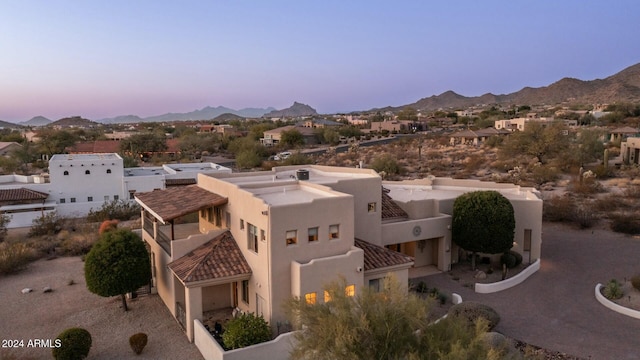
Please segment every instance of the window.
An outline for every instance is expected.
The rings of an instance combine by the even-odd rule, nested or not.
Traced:
[[[261,229],[260,232],[260,237],[261,241],[265,242],[266,240],[266,235],[265,231]]]
[[[222,227],[222,212],[221,208],[218,207],[214,207],[215,225],[219,227]]]
[[[376,204],[377,206],[376,202],[370,202],[372,203],[368,203],[368,212],[371,213],[375,213],[376,211]]]
[[[355,285],[349,285],[345,287],[345,295],[351,297],[355,296]]]
[[[297,244],[297,230],[290,230],[286,232],[286,244],[288,245],[292,245]]]
[[[211,208],[207,208],[206,211],[207,216],[207,220],[208,222],[213,223],[213,209]]]
[[[60,204],[66,203],[66,199],[65,198],[61,198],[59,202],[62,203]]]
[[[317,295],[316,292],[313,292],[305,294],[305,300],[307,304],[311,304],[312,305],[316,303],[316,299]]]
[[[85,173],[86,175],[90,175],[90,170],[86,170]]]
[[[253,251],[257,253],[258,251],[258,231],[257,227],[249,223],[248,224],[248,248]]]
[[[93,201],[93,197],[91,196],[90,195],[87,199],[88,202],[92,202]]]
[[[310,242],[314,242],[318,241],[318,227],[308,228],[308,241]]]
[[[331,301],[331,294],[327,291],[325,289],[324,294],[324,302],[326,303]]]
[[[77,198],[74,197],[70,198],[70,202],[73,203],[77,202],[76,201],[76,199]]]
[[[240,219],[240,229],[243,230],[244,230],[245,226],[244,224],[244,220],[242,219]]]
[[[119,201],[119,195],[115,195],[114,194],[113,199],[117,201],[118,199]]]
[[[339,225],[330,225],[329,230],[329,239],[338,239],[339,237]]]
[[[69,175],[69,171],[64,171],[63,174],[64,176],[68,176]]]
[[[381,291],[380,290],[380,279],[373,279],[369,280],[369,288],[374,291],[377,292]]]
[[[247,280],[243,280],[242,283],[242,300],[247,304],[249,304],[249,281]]]
[[[129,193],[129,199],[133,200],[134,199],[135,199],[134,193],[135,195],[135,190],[130,190]]]
[[[231,227],[231,214],[228,212],[226,212],[226,220],[225,218],[226,227],[229,228]]]
[[[107,174],[111,174],[112,173],[111,169],[107,169],[106,172]]]
[[[109,196],[107,195],[104,196],[104,201],[109,201]]]

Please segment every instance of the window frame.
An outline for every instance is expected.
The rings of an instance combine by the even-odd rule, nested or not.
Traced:
[[[297,230],[287,230],[285,234],[286,245],[288,246],[292,245],[296,245],[298,241]]]
[[[258,239],[259,234],[257,226],[254,225],[250,223],[247,223],[247,233],[248,249],[256,253],[258,253],[258,247],[259,237]]]
[[[319,228],[317,227],[310,227],[312,228],[308,228],[308,242],[318,242],[319,240]],[[312,235],[312,230],[315,231],[315,235]]]
[[[329,226],[329,240],[335,240],[340,238],[340,225],[338,224],[333,224]],[[335,233],[333,230],[335,227]]]
[[[248,305],[249,305],[249,281],[247,280],[242,280],[241,285],[241,298],[244,303]]]

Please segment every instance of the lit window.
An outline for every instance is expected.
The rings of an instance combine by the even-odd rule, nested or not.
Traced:
[[[243,280],[242,283],[242,300],[247,304],[249,304],[249,281],[247,280]]]
[[[90,170],[86,170],[85,173],[87,175],[91,174],[90,173]]]
[[[331,294],[327,291],[325,289],[324,294],[324,302],[326,303],[331,301]]]
[[[93,197],[89,196],[87,200],[88,202],[92,202],[93,201]]]
[[[248,248],[253,251],[257,253],[258,251],[258,228],[252,224],[248,223]]]
[[[64,176],[68,176],[69,175],[69,171],[64,171],[63,174]]]
[[[347,285],[345,289],[345,295],[351,297],[355,296],[355,285]]]
[[[339,237],[339,225],[330,225],[329,230],[329,239],[338,239]]]
[[[309,228],[308,231],[308,240],[309,242],[313,242],[318,241],[318,227],[313,227],[315,228]]]
[[[70,198],[70,202],[73,203],[77,202],[76,201],[76,199],[77,198],[74,197]]]
[[[375,213],[376,211],[376,204],[377,206],[376,202],[370,202],[372,203],[368,203],[368,212],[371,213]]]
[[[288,245],[292,245],[297,243],[297,230],[290,230],[286,232],[286,244]]]
[[[307,304],[311,304],[312,305],[316,303],[316,292],[313,292],[305,294],[305,300]]]

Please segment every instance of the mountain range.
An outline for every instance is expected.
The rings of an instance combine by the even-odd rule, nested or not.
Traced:
[[[190,120],[208,120],[213,119],[223,114],[233,114],[243,118],[258,118],[271,111],[276,110],[272,106],[264,109],[260,108],[245,108],[240,110],[236,110],[222,106],[212,107],[208,106],[199,110],[195,110],[187,113],[170,113],[142,118],[135,115],[128,115],[97,120],[102,123],[126,123],[149,122],[179,121]]]

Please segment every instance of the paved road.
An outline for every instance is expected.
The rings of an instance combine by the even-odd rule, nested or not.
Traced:
[[[589,359],[615,360],[630,359],[640,359],[640,320],[621,315],[602,306],[593,296],[596,283],[605,283],[613,278],[621,280],[640,273],[640,239],[622,235],[599,229],[593,230],[575,230],[558,224],[545,224],[543,230],[542,258],[541,269],[522,284],[502,292],[491,294],[477,294],[468,288],[464,288],[445,273],[425,278],[427,285],[451,290],[461,295],[465,301],[471,300],[485,303],[495,308],[501,316],[501,321],[496,330],[514,338],[545,348]]]

